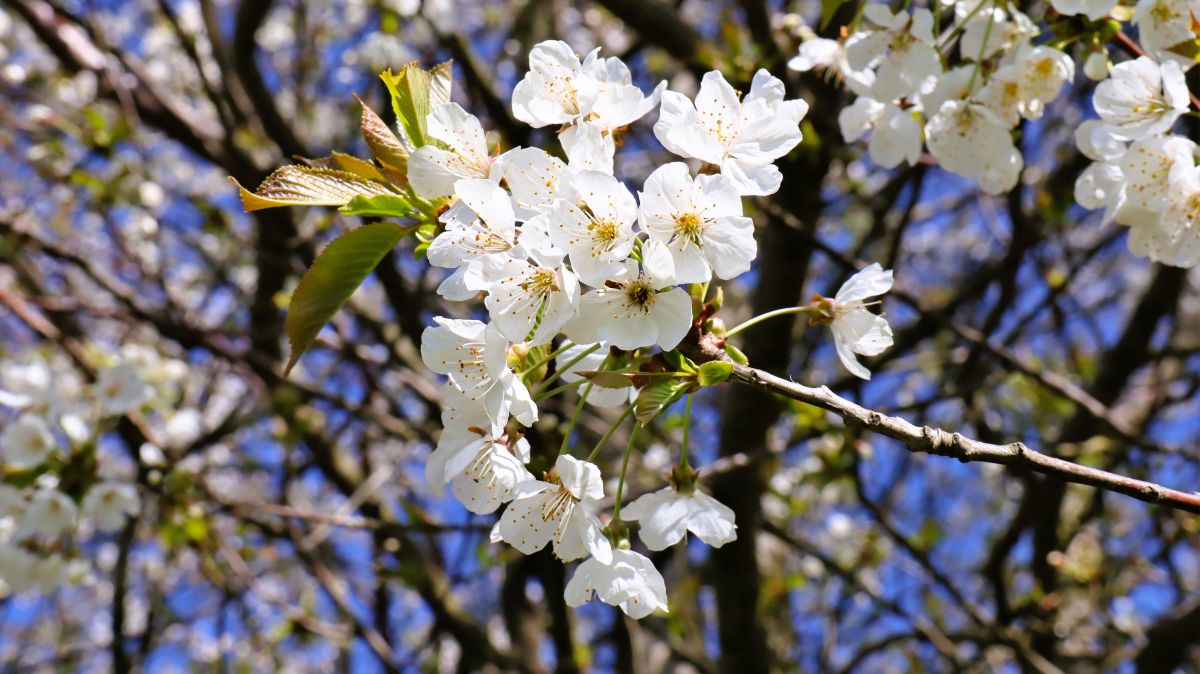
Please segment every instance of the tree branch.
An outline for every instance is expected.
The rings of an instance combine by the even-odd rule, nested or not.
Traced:
[[[1116,474],[1045,455],[1020,442],[998,445],[968,438],[960,434],[926,426],[919,427],[901,418],[870,410],[837,395],[827,387],[813,388],[792,382],[754,368],[735,364],[731,380],[755,388],[812,405],[837,414],[847,423],[900,441],[911,451],[955,458],[962,462],[986,462],[1028,469],[1066,482],[1082,484],[1126,495],[1148,503],[1155,503],[1192,513],[1200,513],[1200,494],[1183,492],[1153,483]]]

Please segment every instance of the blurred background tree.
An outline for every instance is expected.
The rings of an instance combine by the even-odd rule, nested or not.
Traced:
[[[341,150],[364,156],[355,93],[377,111],[391,110],[377,72],[416,59],[429,66],[453,58],[457,98],[495,131],[494,144],[551,147],[553,129],[529,130],[510,116],[509,95],[532,45],[549,38],[623,57],[644,89],[661,80],[686,93],[713,67],[743,90],[761,66],[810,103],[802,145],[779,163],[785,182],[775,196],[747,200],[761,250],[754,271],[725,286],[725,320],[730,324],[831,291],[866,261],[896,269],[897,289],[886,301],[896,346],[874,361],[869,384],[843,374],[827,338],[791,317],[758,324],[733,339],[759,369],[832,389],[873,409],[996,443],[1021,440],[1049,455],[1190,491],[1200,472],[1197,276],[1131,256],[1122,230],[1072,205],[1072,185],[1086,163],[1070,136],[1089,111],[1090,83],[1081,79],[1018,136],[1028,166],[1015,190],[995,198],[929,162],[882,170],[841,139],[836,115],[852,98],[835,78],[787,70],[806,21],[816,30],[824,3],[759,0],[478,0],[0,0],[0,343],[7,360],[35,351],[90,379],[98,362],[132,344],[187,369],[169,408],[131,413],[103,437],[101,456],[136,477],[142,497],[140,515],[121,531],[94,539],[95,578],[48,592],[11,594],[0,602],[0,658],[11,671],[418,671],[617,672],[948,671],[995,672],[1200,671],[1200,540],[1197,516],[1015,469],[918,454],[808,407],[737,385],[704,390],[693,413],[694,462],[712,493],[736,511],[739,540],[715,551],[694,540],[653,556],[669,585],[671,614],[635,622],[602,603],[571,611],[563,603],[564,569],[546,550],[529,558],[487,541],[493,521],[429,494],[421,468],[439,429],[438,380],[419,362],[418,337],[433,313],[453,314],[434,292],[440,275],[401,247],[388,257],[286,379],[283,317],[290,291],[322,245],[357,220],[314,208],[244,213],[226,175],[252,187],[282,163]],[[627,132],[618,170],[640,179],[667,159],[644,122]],[[680,440],[681,408],[657,421],[642,462],[667,470]],[[572,399],[547,407],[529,436],[535,453],[554,456]],[[827,6],[829,36],[856,14],[852,4]],[[594,443],[608,422],[585,415],[578,431]],[[635,495],[662,484],[643,474],[631,486]]]

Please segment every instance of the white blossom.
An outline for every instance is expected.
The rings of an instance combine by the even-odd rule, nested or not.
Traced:
[[[56,448],[57,444],[49,427],[42,417],[27,412],[5,426],[0,435],[0,462],[17,469],[26,469],[42,464]]]
[[[989,0],[969,0],[955,4],[956,17],[961,21],[967,20],[959,44],[959,49],[965,58],[975,61],[982,55],[985,60],[1000,54],[1014,52],[1025,46],[1037,32],[1037,28],[1027,16],[1011,6],[1006,10]],[[965,19],[981,2],[990,6],[976,13],[971,18]]]
[[[1120,163],[1127,151],[1127,142],[1113,135],[1112,130],[1100,120],[1087,120],[1077,127],[1074,136],[1080,152],[1094,161],[1077,178],[1074,191],[1076,201],[1086,209],[1105,209],[1104,222],[1110,222],[1122,208],[1125,198],[1125,178]]]
[[[435,316],[436,326],[426,328],[422,334],[421,351],[423,362],[434,372],[448,376],[452,387],[462,394],[462,398],[483,406],[495,427],[503,427],[511,414],[525,425],[531,425],[537,419],[537,410],[525,385],[507,365],[508,342],[495,326],[472,320],[458,320]]]
[[[759,70],[753,79],[750,91],[743,100],[718,71],[706,72],[694,102],[681,94],[669,91],[663,93],[659,119],[654,128],[655,134],[664,147],[680,156],[698,159],[718,167],[741,195],[764,195],[773,193],[780,187],[781,175],[772,162],[791,151],[801,140],[799,125],[809,107],[803,100],[784,100],[783,84],[764,70]]]
[[[1133,143],[1120,159],[1119,164],[1126,183],[1126,204],[1116,218],[1118,223],[1134,226],[1146,222],[1149,213],[1161,213],[1168,206],[1171,187],[1169,177],[1176,164],[1194,165],[1193,157],[1198,149],[1194,142],[1179,136],[1162,136],[1147,139]]]
[[[491,160],[488,153],[485,134],[479,120],[455,103],[443,103],[434,107],[427,117],[426,133],[432,138],[442,143],[446,147],[430,144],[416,149],[408,158],[407,177],[413,189],[418,195],[428,199],[443,197],[455,193],[456,182],[465,178],[488,178],[491,171]]]
[[[647,557],[629,550],[615,549],[608,563],[594,556],[580,564],[565,589],[564,595],[567,605],[576,607],[588,602],[595,595],[608,604],[619,607],[632,618],[641,619],[655,612],[668,610],[665,583],[661,575]]]
[[[1131,231],[1131,241],[1135,254],[1142,254],[1137,248],[1145,248],[1144,252],[1150,259],[1169,265],[1188,268],[1200,263],[1200,168],[1183,161],[1174,164],[1168,174],[1169,200],[1153,242],[1146,240],[1138,241]]]
[[[1089,209],[1105,209],[1103,220],[1106,223],[1113,220],[1124,204],[1125,192],[1125,179],[1119,165],[1113,162],[1095,162],[1085,169],[1077,178],[1074,189],[1075,200],[1083,207]]]
[[[514,88],[512,100],[514,117],[534,127],[565,125],[589,125],[609,137],[648,113],[656,105],[665,83],[661,83],[649,97],[634,85],[628,68],[619,58],[601,58],[597,47],[582,62],[569,45],[560,41],[545,41],[532,48],[529,57],[530,70]]]
[[[658,105],[667,82],[660,82],[648,97],[633,82],[628,66],[617,57],[599,57],[599,49],[595,49],[583,60],[582,69],[596,82],[596,96],[582,118],[583,123],[600,130],[603,135],[610,138],[645,115]]]
[[[23,548],[9,543],[0,543],[0,578],[7,586],[9,591],[13,593],[21,593],[34,588],[38,581],[38,566],[42,563],[41,559]]]
[[[591,75],[585,72],[579,57],[564,41],[544,41],[534,46],[529,55],[529,70],[521,81],[513,88],[512,101],[513,114],[516,118],[534,127],[553,126],[575,123],[594,105],[599,92],[599,85]]]
[[[629,256],[635,241],[633,226],[638,216],[638,207],[633,195],[627,188],[611,176],[596,171],[583,171],[568,179],[563,197],[556,201],[547,223],[551,240],[569,256],[573,270],[582,282],[592,286],[602,286],[605,280],[620,270],[622,262]]]
[[[573,561],[589,554],[604,564],[612,560],[613,550],[603,531],[603,526],[595,513],[603,496],[603,484],[598,466],[564,454],[559,456],[555,464],[554,482],[531,480],[519,484],[512,490],[513,499],[500,519],[499,530],[502,539],[525,554],[533,554],[552,541],[555,555],[563,561]]]
[[[47,363],[39,359],[29,363],[5,362],[0,369],[0,404],[19,409],[31,407],[47,407],[58,397],[64,393],[62,373],[54,372]]]
[[[836,80],[843,80],[848,89],[859,96],[869,96],[876,76],[872,70],[858,70],[851,68],[847,59],[845,45],[842,41],[813,37],[802,42],[796,56],[789,60],[787,65],[791,69],[803,72],[814,70],[824,73]]]
[[[529,442],[522,437],[511,441],[507,436],[495,437],[485,415],[478,415],[478,425],[472,425],[464,416],[443,415],[444,428],[436,448],[427,461],[425,471],[427,484],[438,494],[445,483],[451,483],[454,495],[470,511],[479,514],[492,513],[509,498],[512,488],[534,478],[524,466],[529,458]]]
[[[446,229],[432,240],[427,253],[430,263],[440,267],[457,268],[470,261],[485,255],[508,252],[516,245],[516,221],[511,201],[507,193],[497,184],[485,179],[464,179],[455,184],[455,193],[460,200],[440,217]]]
[[[884,293],[892,288],[892,270],[884,271],[879,264],[875,263],[854,274],[839,289],[832,302],[832,320],[830,325],[839,359],[851,373],[863,379],[871,379],[871,372],[858,362],[856,355],[873,356],[880,354],[892,344],[892,331],[885,318],[869,311],[866,300]]]
[[[1171,49],[1186,44],[1197,39],[1192,29],[1192,16],[1200,16],[1200,0],[1139,0],[1135,7],[1132,22],[1138,29],[1138,38],[1141,45],[1150,56],[1159,61],[1172,61],[1186,69],[1194,65],[1195,61],[1184,53],[1177,53]]]
[[[748,271],[757,253],[752,221],[742,215],[741,198],[731,182],[721,175],[701,175],[693,179],[685,163],[675,162],[659,167],[648,177],[640,194],[639,225],[651,239],[664,243],[672,256],[675,283],[701,283],[709,280],[714,273],[718,278],[729,279]]]
[[[1083,69],[1084,74],[1090,79],[1094,81],[1101,81],[1107,78],[1110,72],[1111,62],[1105,49],[1101,48],[1091,52],[1087,57]]]
[[[983,78],[977,76],[974,64],[965,64],[951,69],[938,78],[935,85],[927,91],[923,91],[916,97],[923,111],[936,113],[948,101],[966,99],[979,90],[983,83]]]
[[[902,109],[890,103],[882,103],[866,96],[860,96],[853,104],[842,109],[837,119],[845,142],[854,142],[869,134],[868,151],[872,160],[881,167],[893,168],[902,163],[913,165],[919,161],[922,147],[922,131],[920,123],[913,117],[913,111]]]
[[[974,100],[992,110],[1011,127],[1015,126],[1021,118],[1038,119],[1042,116],[1046,104],[1057,97],[1064,84],[1074,78],[1074,63],[1069,55],[1051,47],[1022,45],[1018,50],[1013,61],[1000,67],[990,78],[985,86],[973,96]]]
[[[665,351],[674,349],[692,326],[692,303],[687,291],[670,285],[675,281],[672,271],[673,261],[664,244],[658,241],[649,241],[643,248],[643,267],[639,270],[636,261],[626,260],[621,273],[613,276],[611,283],[600,286],[582,296],[578,315],[564,327],[567,336],[577,343],[605,342],[626,350],[657,344]]]
[[[651,551],[663,550],[681,541],[689,530],[711,547],[719,547],[736,539],[736,527],[732,510],[711,496],[696,489],[688,493],[677,491],[673,485],[642,496],[621,509],[621,519],[640,522],[639,536]]]
[[[944,169],[968,178],[979,178],[981,187],[988,193],[996,194],[1010,190],[1015,186],[1023,166],[1023,158],[1014,146],[1007,124],[990,109],[976,102],[952,100],[945,103],[926,125],[926,145]]]
[[[1116,222],[1130,227],[1128,242],[1131,252],[1165,264],[1188,267],[1200,262],[1200,239],[1196,222],[1200,214],[1200,179],[1195,161],[1196,145],[1190,140],[1176,136],[1165,136],[1135,142],[1120,160],[1119,167],[1125,184],[1115,218]]]
[[[590,170],[613,175],[616,144],[613,135],[606,134],[597,126],[585,122],[567,127],[558,135],[568,160],[568,167],[573,171]]]
[[[22,490],[9,484],[0,483],[0,518],[15,518],[20,516],[24,512],[27,502]]]
[[[103,482],[93,486],[86,494],[82,502],[82,508],[84,516],[94,521],[98,530],[108,532],[117,531],[125,525],[126,518],[136,516],[140,507],[140,500],[134,484],[120,482]]]
[[[867,4],[862,15],[879,28],[847,43],[846,50],[848,63],[855,70],[877,67],[871,94],[876,100],[889,102],[915,94],[933,78],[942,73],[941,61],[935,48],[933,32],[933,18],[930,11],[923,8],[917,9],[910,15],[904,12],[894,13],[884,4]]]
[[[95,395],[102,411],[110,415],[122,415],[134,410],[147,400],[150,394],[150,390],[132,365],[124,363],[100,371],[94,390]]]
[[[1020,114],[1027,119],[1037,119],[1042,116],[1045,104],[1057,98],[1063,86],[1074,78],[1074,62],[1069,55],[1057,49],[1045,46],[1031,47],[1025,45],[1018,50],[1015,64],[1020,80]]]
[[[555,202],[562,182],[569,173],[567,164],[539,148],[516,148],[500,155],[494,163],[496,176],[505,182],[511,194],[511,202],[516,218],[524,221],[547,212]]]
[[[53,489],[38,489],[30,498],[28,504],[17,523],[17,530],[20,537],[38,536],[55,537],[73,527],[77,521],[78,509],[73,501],[65,494]]]
[[[1166,132],[1187,109],[1189,104],[1189,95],[1182,70],[1174,60],[1159,64],[1147,57],[1140,57],[1134,60],[1121,63],[1114,67],[1109,78],[1097,86],[1093,98],[1093,104],[1100,118],[1113,129],[1114,134],[1127,139],[1135,140]]]
[[[527,342],[531,345],[539,345],[550,341],[575,314],[581,291],[575,274],[563,265],[541,266],[522,259],[497,255],[478,260],[476,280],[468,279],[467,286],[473,289],[486,290],[485,304],[494,323],[505,338],[514,343]]]
[[[1066,16],[1081,14],[1094,21],[1104,17],[1117,5],[1117,0],[1051,0],[1051,4],[1057,12]]]

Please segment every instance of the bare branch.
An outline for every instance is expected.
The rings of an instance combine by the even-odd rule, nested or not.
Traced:
[[[1127,477],[1042,454],[1020,442],[999,445],[971,439],[961,434],[927,426],[917,426],[903,419],[871,410],[838,396],[827,387],[814,388],[795,383],[751,367],[735,365],[731,379],[739,383],[815,406],[837,414],[847,423],[901,441],[911,451],[955,458],[962,462],[987,462],[1027,469],[1067,482],[1087,485],[1126,495],[1150,503],[1155,503],[1192,513],[1200,513],[1200,494],[1183,492],[1145,481]]]

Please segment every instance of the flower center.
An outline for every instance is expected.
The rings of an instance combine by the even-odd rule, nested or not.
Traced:
[[[627,304],[632,307],[636,307],[646,311],[654,302],[655,293],[649,281],[645,279],[638,279],[628,283],[625,288],[625,295]]]
[[[560,485],[558,491],[552,496],[544,501],[541,514],[542,520],[545,522],[562,518],[568,515],[578,501],[570,491]]]
[[[1150,12],[1151,16],[1158,22],[1163,23],[1169,22],[1177,16],[1177,13],[1174,11],[1169,2],[1159,2],[1153,6]]]
[[[1196,192],[1189,197],[1187,203],[1187,219],[1190,224],[1195,225],[1196,223],[1200,223],[1200,192]]]
[[[699,216],[694,212],[690,212],[676,215],[675,219],[676,227],[675,233],[679,236],[684,237],[699,245],[700,236],[703,232],[703,222]]]
[[[558,291],[559,289],[555,275],[552,270],[542,268],[538,268],[532,272],[526,280],[522,281],[519,285],[522,289],[539,296]]]
[[[614,242],[617,237],[617,228],[616,224],[608,221],[602,221],[594,220],[588,227],[596,241],[608,245]]]

